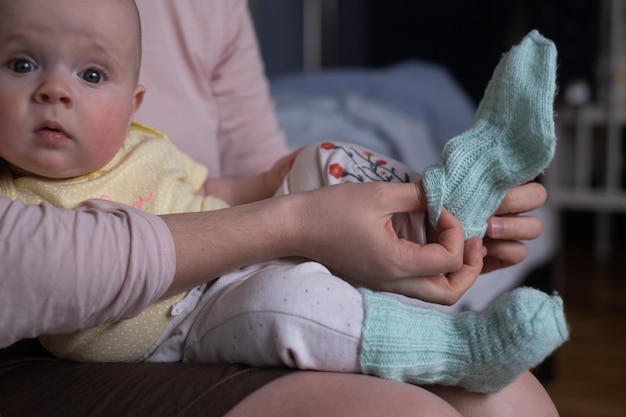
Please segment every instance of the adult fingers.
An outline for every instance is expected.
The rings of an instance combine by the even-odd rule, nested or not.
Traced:
[[[547,192],[544,186],[536,182],[531,182],[511,189],[507,193],[496,212],[496,215],[501,215],[523,213],[537,208],[544,204],[547,198]]]
[[[486,238],[484,244],[488,253],[483,262],[483,273],[491,272],[491,271],[520,263],[528,256],[528,247],[522,242],[512,240],[506,241],[497,241]]]
[[[475,237],[465,242],[464,253],[463,266],[459,271],[448,274],[449,285],[452,291],[448,293],[450,298],[441,300],[438,302],[449,305],[456,303],[467,290],[473,285],[483,268],[483,258],[486,252],[482,244],[482,239]]]
[[[412,269],[406,270],[405,276],[425,276],[456,272],[461,269],[463,265],[464,249],[465,244],[462,224],[452,215],[448,211],[444,209],[441,214],[438,226],[439,233],[436,242],[431,243],[421,246],[411,242],[400,240],[399,243],[404,245],[404,252],[407,260],[398,260],[406,265],[410,265]]]
[[[515,216],[494,216],[488,220],[486,235],[490,238],[500,240],[531,240],[537,238],[543,231],[543,223],[541,219],[535,216]]]
[[[428,302],[447,305],[451,305],[458,301],[463,294],[472,286],[482,270],[482,259],[485,253],[480,238],[473,238],[465,242],[462,267],[457,271],[447,274],[436,274],[425,276],[418,276],[386,283],[379,289],[398,293]]]

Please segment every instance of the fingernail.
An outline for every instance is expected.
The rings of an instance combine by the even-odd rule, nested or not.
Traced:
[[[493,217],[491,223],[491,233],[492,237],[496,237],[502,234],[504,228],[503,223],[501,220],[496,217]]]

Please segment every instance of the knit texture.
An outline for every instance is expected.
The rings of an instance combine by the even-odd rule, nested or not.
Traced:
[[[466,239],[473,236],[484,236],[488,219],[495,211],[509,189],[532,180],[546,168],[553,157],[556,141],[553,108],[556,86],[556,60],[557,52],[554,43],[533,30],[516,46],[503,56],[496,68],[475,115],[472,127],[467,131],[451,139],[446,145],[439,163],[425,171],[423,181],[428,201],[428,211],[432,224],[436,227],[443,206],[460,220],[464,227]]]
[[[541,362],[568,338],[568,329],[564,315],[562,299],[556,295],[552,296],[531,288],[520,288],[499,297],[488,309],[481,313],[467,312],[454,316],[434,310],[409,305],[388,294],[361,290],[364,299],[365,319],[359,358],[362,372],[389,379],[417,384],[436,384],[460,386],[472,392],[498,392],[523,373]]]

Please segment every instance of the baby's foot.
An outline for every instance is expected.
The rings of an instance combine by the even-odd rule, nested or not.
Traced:
[[[481,313],[465,312],[455,317],[438,311],[405,304],[387,294],[362,290],[365,310],[365,318],[360,356],[361,371],[365,373],[416,384],[436,384],[460,386],[473,392],[497,392],[512,382],[523,373],[541,362],[568,338],[568,328],[565,320],[562,301],[558,295],[550,296],[540,291],[529,288],[520,288],[499,297],[488,309]]]

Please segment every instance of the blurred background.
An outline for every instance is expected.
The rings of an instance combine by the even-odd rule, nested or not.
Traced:
[[[487,278],[472,299],[465,300],[459,308],[482,308],[493,292],[504,292],[506,285],[530,284],[548,291],[557,290],[563,295],[571,327],[571,340],[536,371],[552,395],[563,417],[583,416],[606,417],[626,416],[626,238],[626,204],[623,136],[626,123],[626,0],[453,0],[437,2],[390,0],[249,0],[280,122],[293,146],[331,137],[354,141],[363,137],[367,145],[389,154],[420,170],[431,163],[447,140],[469,127],[471,116],[500,57],[533,28],[556,43],[558,50],[558,96],[555,104],[558,142],[557,154],[548,171],[537,180],[545,184],[551,197],[540,213],[546,229],[539,243],[532,243],[528,264],[507,274],[514,276],[502,288],[500,279]],[[474,302],[483,294],[490,294],[485,300]],[[415,161],[409,155],[422,152]]]

